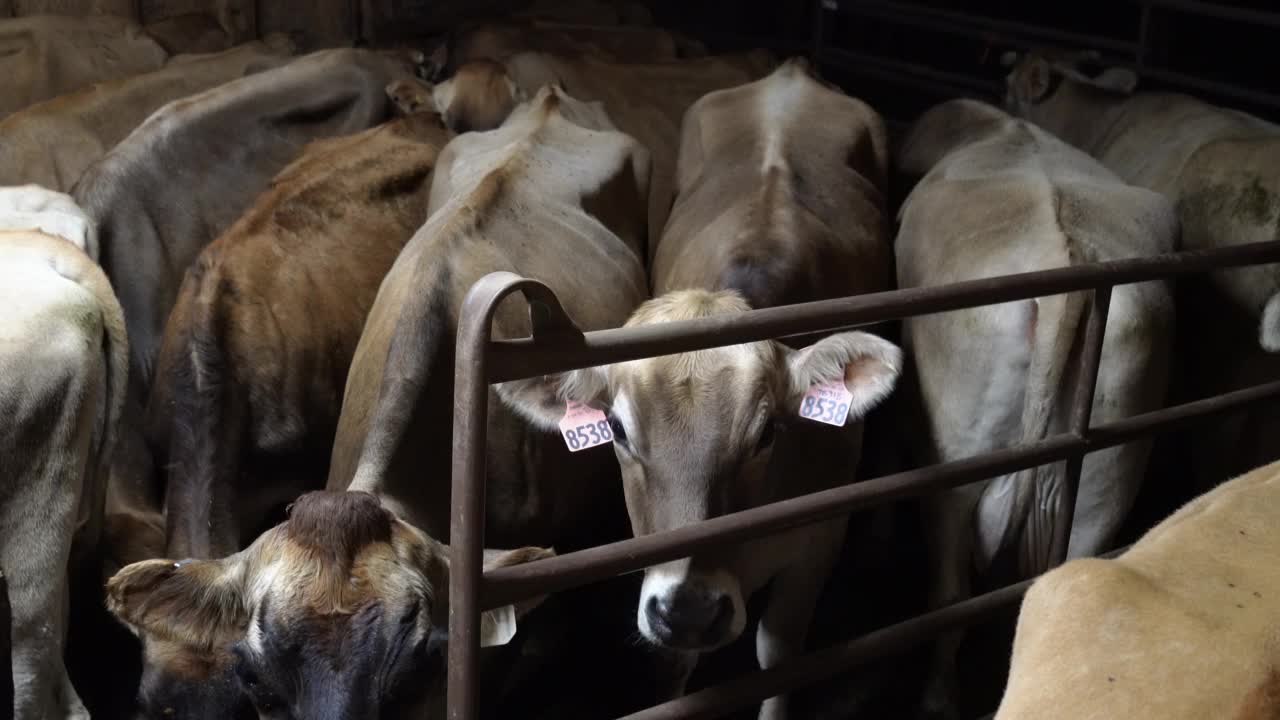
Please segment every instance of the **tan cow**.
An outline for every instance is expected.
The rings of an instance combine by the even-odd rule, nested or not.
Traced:
[[[1013,648],[1011,672],[996,720],[1199,720],[1270,720],[1280,716],[1280,569],[1275,560],[1280,550],[1280,462],[1251,471],[1192,501],[1144,535],[1133,547],[1116,559],[1079,559],[1038,578],[1023,601]]]
[[[119,79],[156,70],[166,62],[169,54],[135,23],[118,17],[95,15],[79,17],[59,16],[35,16],[0,20],[0,118],[30,105],[103,81]]]
[[[1280,239],[1280,126],[1234,110],[1214,106],[1185,95],[1159,92],[1133,92],[1137,79],[1131,71],[1113,67],[1094,77],[1082,73],[1079,55],[1039,52],[1022,57],[1008,77],[1007,103],[1018,113],[1090,153],[1127,181],[1162,193],[1176,203],[1183,229],[1183,247],[1201,249]],[[1280,276],[1280,265],[1272,264],[1212,273],[1206,283],[1195,277],[1179,285],[1180,309],[1189,342],[1180,344],[1179,386],[1190,400],[1280,378]],[[1265,407],[1228,418],[1183,440],[1197,493],[1207,490],[1226,478],[1280,456],[1271,436],[1280,431],[1280,416]]]
[[[1020,60],[1009,76],[1007,102],[1012,110],[1094,156],[1128,182],[1160,192],[1176,203],[1183,227],[1183,245],[1190,250],[1272,240],[1280,237],[1280,127],[1238,111],[1213,106],[1186,95],[1148,92],[1133,94],[1138,78],[1130,71],[1114,67],[1091,79],[1071,64],[1041,53],[1031,53]],[[1259,317],[1258,344],[1271,352],[1280,352],[1280,267],[1271,265],[1222,272],[1213,276],[1222,292],[1243,309]]]
[[[651,261],[675,196],[674,180],[681,122],[686,110],[704,94],[753,81],[768,73],[775,62],[769,52],[759,52],[654,63],[614,63],[588,56],[539,53],[519,53],[500,64],[483,60],[460,68],[455,76],[436,86],[434,98],[448,125],[458,132],[491,128],[499,124],[515,104],[544,85],[557,82],[573,97],[602,102],[618,128],[643,143],[653,155],[653,176],[649,202],[649,228],[646,258]]]
[[[653,284],[660,297],[643,305],[627,323],[631,326],[734,314],[779,303],[811,301],[889,288],[891,282],[884,201],[888,154],[884,123],[868,106],[817,81],[803,60],[792,60],[761,81],[709,94],[693,105],[685,119],[679,159],[679,194],[658,253]],[[891,392],[899,370],[900,352],[893,344],[867,333],[845,331],[796,351],[773,341],[636,361],[573,372],[544,381],[499,385],[500,394],[543,428],[556,428],[564,398],[607,408],[634,533],[640,535],[669,530],[716,516],[852,482],[861,444],[862,416]],[[745,631],[747,599],[768,584],[773,588],[755,637],[758,660],[765,669],[802,652],[811,615],[844,538],[845,517],[724,550],[647,569],[636,616],[641,634],[652,643],[684,652],[685,670],[691,670],[698,653],[721,647]],[[850,396],[826,407],[827,420],[839,419],[842,429],[829,428],[797,416],[816,405],[802,399],[813,386],[828,382],[841,386]],[[761,709],[761,718],[786,717],[786,698],[774,698]]]
[[[203,248],[247,210],[252,200],[313,139],[358,132],[386,121],[396,110],[385,88],[395,80],[413,81],[414,65],[395,56],[367,50],[341,49],[312,53],[278,68],[244,77],[162,107],[104,157],[86,171],[72,192],[98,226],[102,246],[102,266],[111,278],[129,324],[131,354],[129,422],[136,423],[145,406],[165,320],[176,299],[184,272]],[[129,504],[159,505],[159,494],[137,432],[123,432],[119,482],[112,482],[113,505],[119,490]]]
[[[1091,158],[1039,129],[984,103],[958,99],[936,106],[920,118],[901,145],[897,163],[903,175],[925,178],[912,190],[901,210],[901,227],[895,244],[899,287],[922,287],[1173,251],[1177,241],[1177,221],[1172,205],[1156,193],[1128,185]],[[911,358],[925,428],[915,454],[922,463],[949,461],[1039,440],[1066,430],[1076,363],[1090,307],[1088,295],[1076,293],[910,318],[904,323],[903,340]],[[1055,463],[934,495],[926,503],[935,581],[929,601],[937,608],[969,597],[971,567],[984,572],[1003,553],[1010,553],[1023,574],[1042,572],[1049,565],[1065,463]],[[1113,291],[1093,411],[1093,422],[1106,422],[1161,407],[1166,388],[1173,323],[1172,296],[1164,283],[1117,286]],[[1149,440],[1093,453],[1084,462],[1068,551],[1071,557],[1100,553],[1111,544],[1141,485],[1150,446]],[[933,680],[924,698],[927,711],[943,714],[948,708],[959,634],[938,643]]]
[[[279,34],[261,42],[253,42],[222,53],[185,58],[154,71],[118,80],[108,81],[28,107],[0,121],[0,184],[32,183],[67,192],[87,168],[114,147],[163,104],[195,94],[237,78],[284,64],[292,53],[292,42]]]
[[[611,129],[600,107],[581,104],[548,87],[498,130],[457,139],[441,153],[431,194],[432,217],[412,238],[378,291],[350,372],[328,491],[299,498],[285,523],[267,532],[246,550],[222,560],[142,563],[125,568],[110,584],[112,610],[148,637],[223,653],[261,715],[286,706],[296,718],[443,717],[439,704],[448,579],[447,549],[430,538],[446,536],[448,476],[439,465],[407,465],[421,449],[447,459],[450,422],[434,423],[434,416],[451,409],[452,340],[458,304],[475,279],[500,268],[543,278],[555,287],[578,322],[589,329],[620,323],[645,294],[639,257],[648,166],[643,149],[632,139]],[[541,526],[555,520],[562,539],[595,522],[601,496],[618,495],[598,455],[572,459],[560,439],[529,427],[494,403],[490,495],[496,506],[488,537],[552,534]],[[499,337],[528,335],[528,314],[513,302],[498,314]],[[491,556],[498,565],[537,559],[547,552],[529,549]],[[553,504],[563,502],[576,513],[576,529]]]
[[[127,367],[127,347],[123,317],[105,275],[86,252],[93,252],[93,225],[69,197],[32,186],[0,189],[0,306],[4,307],[0,328],[0,516],[0,565],[5,573],[12,610],[13,682],[16,700],[12,717],[24,720],[88,716],[66,672],[63,657],[71,575],[80,576],[92,559],[100,531],[107,464],[124,398]]]

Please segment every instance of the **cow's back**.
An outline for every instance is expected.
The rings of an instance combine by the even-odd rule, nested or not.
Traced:
[[[263,42],[255,42],[221,53],[191,57],[151,72],[124,79],[105,82],[31,106],[0,121],[0,185],[32,183],[63,191],[69,190],[88,166],[104,155],[162,105],[206,90],[239,77],[275,67],[287,61],[292,46],[285,38],[275,37]]]
[[[61,16],[32,16],[21,18],[0,20],[0,118],[27,106],[95,83],[152,71],[163,65],[169,55],[133,21],[110,16],[65,17]]]
[[[866,104],[823,85],[794,60],[770,76],[750,84],[707,94],[690,109],[684,120],[677,177],[677,196],[655,257],[652,281],[656,295],[682,288],[729,288],[739,291],[756,307],[807,301],[888,289],[891,282],[885,199],[888,158],[887,136],[882,119]]]
[[[1275,677],[1280,660],[1275,629],[1280,622],[1280,571],[1273,560],[1280,549],[1280,528],[1273,520],[1280,511],[1280,464],[1271,464],[1237,478],[1196,499],[1147,533],[1133,548],[1115,560],[1076,560],[1038,579],[1024,599],[1015,640],[1009,682],[997,716],[998,720],[1116,718],[1176,720],[1209,717],[1245,720],[1275,717]]]

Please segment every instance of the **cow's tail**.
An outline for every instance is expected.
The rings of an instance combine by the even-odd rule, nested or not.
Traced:
[[[366,336],[390,332],[381,377],[376,379],[376,391],[371,386],[355,387],[375,379],[354,377],[365,369],[353,362],[348,379],[343,418],[340,424],[357,422],[347,415],[351,392],[376,392],[376,397],[363,424],[364,434],[354,468],[336,457],[329,483],[330,488],[377,491],[405,447],[406,442],[441,442],[444,438],[408,438],[415,418],[426,411],[424,397],[433,372],[446,372],[452,377],[453,368],[439,363],[448,346],[450,296],[448,292],[450,272],[447,266],[415,271],[411,291],[397,311],[395,322],[383,326],[372,312],[366,324]],[[351,429],[340,427],[339,437],[349,434]],[[387,289],[390,278],[384,282],[383,291]]]
[[[983,568],[1019,540],[1022,553],[1018,564],[1023,572],[1039,572],[1047,568],[1052,547],[1058,498],[1062,489],[1063,463],[1053,463],[999,477],[989,484],[979,500],[976,519],[978,564]],[[1022,411],[1023,444],[1035,443],[1048,436],[1055,417],[1065,405],[1059,400],[1068,389],[1064,379],[1077,333],[1085,313],[1087,294],[1078,292],[1036,299],[1033,320],[1031,355]]]
[[[76,550],[72,563],[78,571],[90,571],[97,561],[103,531],[107,486],[127,393],[129,362],[129,349],[123,310],[105,273],[95,264],[79,280],[80,284],[93,295],[100,311],[103,329],[102,350],[104,373],[102,393],[85,474],[77,518]]]
[[[169,408],[151,408],[167,417],[169,446],[165,498],[167,553],[181,557],[210,558],[236,550],[217,538],[237,533],[232,510],[234,489],[239,475],[247,417],[247,397],[220,339],[226,337],[227,311],[218,294],[199,292],[191,298],[189,323],[178,338],[161,382],[167,383],[163,397]],[[199,288],[194,267],[186,282]],[[181,320],[181,313],[175,311],[169,323]]]

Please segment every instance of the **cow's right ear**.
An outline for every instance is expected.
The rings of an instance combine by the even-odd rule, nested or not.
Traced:
[[[561,419],[565,416],[568,400],[598,407],[604,401],[607,391],[607,376],[604,368],[596,367],[498,384],[495,389],[503,402],[532,424],[544,430],[558,430]]]
[[[107,608],[138,634],[154,634],[169,640],[200,647],[215,647],[227,645],[239,639],[245,631],[249,617],[244,594],[241,556],[235,555],[221,560],[192,560],[177,562],[170,560],[149,560],[128,565],[107,582]]]

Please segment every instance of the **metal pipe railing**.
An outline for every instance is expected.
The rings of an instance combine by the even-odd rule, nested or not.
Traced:
[[[478,709],[478,635],[480,610],[635,570],[721,544],[737,542],[866,507],[1048,463],[1082,458],[1087,452],[1120,444],[1194,420],[1239,409],[1280,396],[1280,381],[1091,427],[1085,397],[1091,403],[1111,287],[1233,267],[1280,262],[1280,240],[985,279],[938,287],[914,288],[747,312],[738,315],[583,333],[577,329],[546,285],[505,272],[484,276],[469,292],[460,314],[455,377],[448,715],[453,720],[474,720]],[[1087,325],[1070,432],[1028,445],[840,487],[728,515],[660,534],[641,537],[483,574],[485,430],[489,384],[621,361],[871,324],[912,316],[1091,289],[1096,300]],[[853,654],[892,649],[900,637],[930,637],[950,626],[974,621],[988,606],[1012,592],[1006,588],[904,623],[908,629],[869,635],[841,648],[863,648]],[[828,665],[809,656],[768,671],[771,685],[733,685],[690,696],[725,702],[736,693],[782,692],[815,681]],[[518,289],[529,303],[534,334],[525,340],[493,341],[489,332],[498,302]],[[669,713],[635,717],[718,717],[695,699]],[[1060,497],[1058,512],[1069,524],[1073,506],[1065,496]]]

